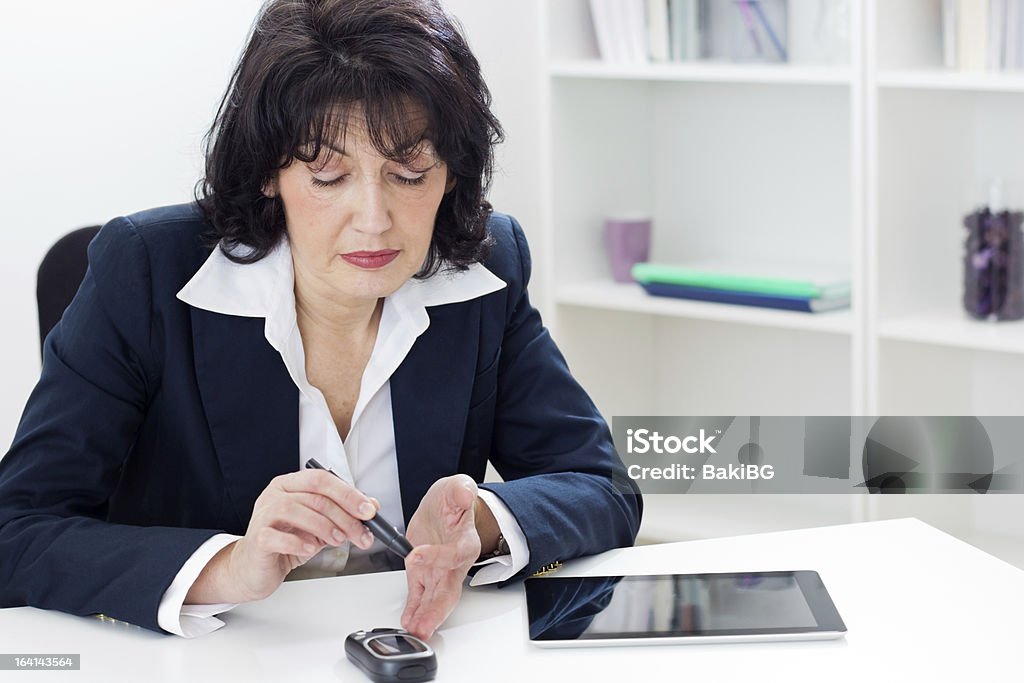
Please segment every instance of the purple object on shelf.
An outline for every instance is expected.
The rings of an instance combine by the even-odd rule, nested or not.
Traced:
[[[975,319],[1018,320],[1024,318],[1024,236],[1021,229],[1024,218],[1023,212],[998,211],[993,213],[987,206],[970,214],[963,219],[963,224],[969,231],[964,247],[964,273],[963,304],[969,315]]]
[[[635,263],[648,261],[651,230],[651,220],[647,218],[613,218],[605,220],[604,240],[610,263],[613,279],[619,282],[634,282],[630,271]]]

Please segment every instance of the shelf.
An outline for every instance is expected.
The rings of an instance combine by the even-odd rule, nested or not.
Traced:
[[[849,310],[820,313],[806,313],[765,309],[745,306],[720,304],[652,296],[647,295],[639,285],[606,281],[599,281],[562,286],[558,289],[555,301],[559,304],[607,310],[648,314],[671,317],[685,318],[835,334],[850,334],[853,327],[853,316]]]
[[[836,85],[849,86],[852,82],[852,72],[849,68],[820,66],[795,66],[783,64],[741,64],[707,61],[671,63],[609,63],[596,60],[557,61],[549,66],[549,75],[558,78],[576,78],[661,81],[764,84]]]
[[[1024,354],[1024,321],[998,322],[976,321],[959,311],[928,311],[881,321],[879,325],[879,337],[884,340],[904,341],[941,346],[959,347],[974,350]]]
[[[1024,72],[971,72],[937,69],[927,70],[886,71],[878,73],[877,82],[880,88],[891,88],[960,91],[1000,92],[1024,92]]]

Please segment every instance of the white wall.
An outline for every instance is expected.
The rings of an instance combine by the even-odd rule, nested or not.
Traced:
[[[463,26],[471,47],[479,61],[493,97],[493,110],[502,123],[506,134],[505,143],[497,148],[494,181],[490,197],[495,210],[513,215],[519,220],[529,241],[534,262],[530,291],[535,304],[544,304],[546,257],[540,237],[542,214],[540,196],[542,189],[541,164],[543,119],[541,93],[543,63],[540,29],[544,0],[441,0]]]
[[[4,105],[0,110],[0,147],[5,161],[0,165],[0,185],[5,213],[0,232],[0,304],[6,328],[0,340],[0,356],[4,380],[0,387],[0,453],[11,443],[22,408],[39,372],[38,323],[35,300],[35,270],[49,246],[67,231],[153,206],[189,201],[201,171],[201,142],[260,3],[256,0],[52,0],[6,4],[0,27],[0,87]]]
[[[201,143],[260,4],[260,0],[50,0],[6,4],[0,27],[0,145],[5,163],[0,164],[0,193],[6,213],[0,229],[0,309],[4,314],[4,333],[0,338],[0,455],[10,444],[25,401],[39,374],[38,324],[35,300],[35,270],[49,246],[69,230],[150,207],[189,201],[202,171]],[[501,150],[492,197],[497,208],[519,216],[528,232],[540,221],[538,205],[528,199],[540,183],[528,170],[536,156],[539,105],[534,92],[540,60],[535,28],[540,0],[517,3],[453,0],[448,4],[463,20],[495,93],[495,108],[508,130],[508,144]],[[526,37],[524,42],[509,41],[510,36]]]
[[[201,144],[261,0],[49,0],[6,4],[0,27],[0,146],[5,156],[0,168],[0,196],[6,213],[0,228],[0,304],[5,329],[0,341],[0,456],[10,443],[25,400],[39,374],[39,361],[35,287],[35,271],[48,246],[69,230],[149,207],[190,200],[201,171]],[[443,0],[461,21],[492,89],[495,111],[506,128],[507,141],[498,151],[498,165],[491,197],[496,209],[517,215],[531,239],[535,262],[533,289],[534,301],[544,301],[544,271],[552,269],[540,237],[542,177],[542,116],[540,18],[544,0]],[[1019,497],[1000,497],[988,507],[974,510],[979,533],[1004,534],[1019,516]]]

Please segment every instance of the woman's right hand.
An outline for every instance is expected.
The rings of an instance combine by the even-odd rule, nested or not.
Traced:
[[[339,546],[346,540],[365,550],[373,544],[374,538],[362,522],[375,516],[379,504],[331,473],[320,470],[303,470],[275,477],[257,499],[245,536],[222,549],[206,566],[188,593],[186,604],[236,603],[262,599],[273,593],[292,569],[305,563],[326,546]]]

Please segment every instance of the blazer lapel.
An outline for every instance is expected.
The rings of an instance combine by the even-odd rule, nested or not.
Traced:
[[[298,392],[279,354],[264,337],[264,318],[229,316],[192,307],[193,347],[197,380],[211,435],[228,493],[243,530],[247,527],[256,499],[274,476],[297,470],[299,460],[298,409]]]
[[[430,485],[438,479],[458,471],[459,462],[476,365],[480,330],[480,304],[477,300],[473,305],[455,304],[428,308],[430,326],[416,341],[403,362],[393,374],[390,381],[397,460],[404,517],[407,524]]]

